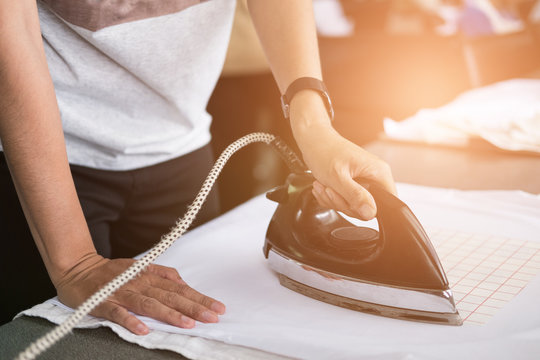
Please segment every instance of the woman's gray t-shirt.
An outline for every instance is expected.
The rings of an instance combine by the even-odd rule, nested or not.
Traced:
[[[172,0],[157,1],[149,0],[128,1],[112,0],[96,1],[80,0],[38,1],[41,30],[50,72],[53,80],[62,119],[68,155],[70,163],[94,168],[112,170],[128,170],[151,165],[183,155],[203,146],[210,141],[209,127],[211,118],[206,111],[207,103],[220,74],[228,44],[235,6],[235,0],[212,0],[208,1]]]

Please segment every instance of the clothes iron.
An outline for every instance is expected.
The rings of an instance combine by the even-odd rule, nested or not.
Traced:
[[[357,226],[348,221],[336,211],[320,206],[311,192],[313,177],[308,171],[290,174],[285,184],[267,193],[267,198],[279,203],[269,225],[263,250],[271,268],[277,272],[281,285],[321,301],[358,311],[400,319],[451,325],[462,325],[462,320],[458,312],[442,265],[425,231],[410,209],[403,202],[374,183],[361,184],[372,194],[376,202],[379,231],[370,228]]]

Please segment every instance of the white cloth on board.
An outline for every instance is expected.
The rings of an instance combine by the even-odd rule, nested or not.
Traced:
[[[433,109],[421,109],[414,115],[400,122],[388,118],[384,119],[384,130],[387,136],[394,139],[458,145],[466,145],[470,137],[480,137],[502,149],[540,152],[540,79],[514,79],[497,83],[465,92],[446,105]]]

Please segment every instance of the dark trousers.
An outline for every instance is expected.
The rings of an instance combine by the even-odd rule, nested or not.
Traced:
[[[94,243],[99,254],[109,258],[132,257],[146,250],[159,241],[161,236],[169,231],[177,219],[183,215],[199,190],[213,163],[213,156],[211,146],[206,146],[182,157],[145,168],[127,171],[106,171],[72,165],[71,169],[76,188]],[[32,238],[11,179],[4,155],[0,151],[0,239],[2,246],[0,253],[0,324],[10,321],[16,313],[54,296],[56,292],[49,279],[45,268]],[[210,193],[192,228],[219,215],[219,202],[216,189]]]

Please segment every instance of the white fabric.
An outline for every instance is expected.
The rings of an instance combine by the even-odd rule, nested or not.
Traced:
[[[317,0],[313,2],[314,14],[317,30],[320,35],[328,37],[344,37],[353,35],[354,31],[354,23],[351,19],[346,17],[341,3],[337,0]]]
[[[499,11],[490,0],[467,0],[466,2],[468,6],[470,6],[480,11],[488,18],[491,25],[493,29],[493,33],[502,35],[503,34],[511,33],[523,30],[524,26],[523,22],[518,18],[514,18],[507,15],[506,16]]]
[[[87,327],[109,326],[123,338],[149,348],[171,349],[195,359],[237,359],[268,358],[273,356],[245,348],[227,346],[222,343],[235,344],[285,356],[307,359],[403,359],[412,360],[435,359],[537,359],[540,352],[540,312],[537,304],[540,297],[540,280],[538,276],[515,298],[495,315],[487,324],[480,326],[466,324],[461,327],[454,327],[403,321],[364,314],[322,303],[293,292],[279,285],[277,277],[267,266],[262,250],[266,228],[276,205],[260,196],[219,218],[187,234],[176,243],[157,261],[161,264],[176,267],[185,280],[193,287],[224,302],[227,306],[227,313],[221,317],[219,324],[199,324],[192,330],[182,330],[148,319],[143,319],[153,330],[149,336],[136,336],[109,322],[90,318],[82,324]],[[517,191],[463,191],[398,184],[401,199],[405,201],[425,226],[446,228],[469,232],[511,237],[540,243],[540,196]],[[62,321],[69,312],[50,301],[26,311],[26,314],[45,317],[54,322]],[[198,337],[219,341],[203,340]]]
[[[508,150],[519,150],[540,152],[540,80],[534,79],[513,79],[465,92],[447,105],[434,109],[422,109],[413,116],[399,122],[386,118],[384,122],[385,133],[391,138],[402,140],[423,141],[422,142],[465,145],[470,137],[481,137],[496,146]]]

